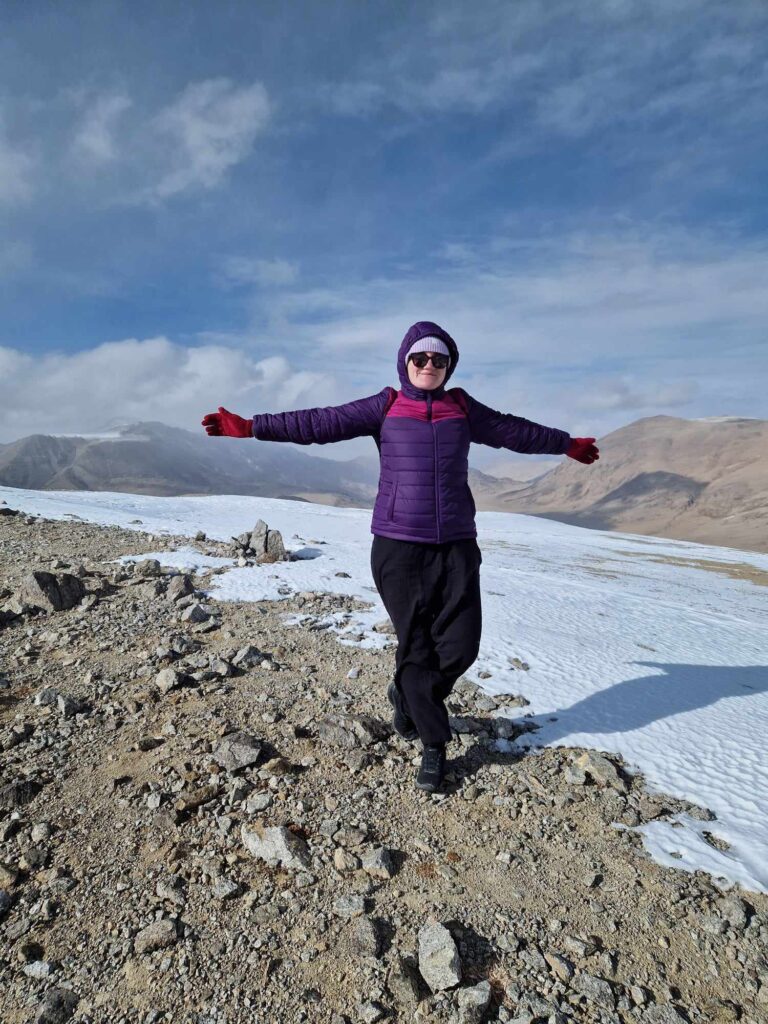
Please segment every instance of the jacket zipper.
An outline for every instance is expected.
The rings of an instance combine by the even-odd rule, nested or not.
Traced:
[[[440,519],[439,496],[438,467],[438,450],[436,430],[432,416],[432,395],[428,391],[427,396],[427,417],[430,422],[433,434],[434,460],[435,486],[436,529],[437,541],[440,544]]]

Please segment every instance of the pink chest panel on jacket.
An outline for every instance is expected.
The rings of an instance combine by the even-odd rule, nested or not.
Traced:
[[[387,412],[387,417],[394,417],[407,418],[427,421],[429,419],[427,401],[412,399],[406,396],[402,392],[398,392],[397,396]],[[460,399],[455,395],[456,388],[446,392],[439,398],[432,401],[431,406],[431,420],[435,422],[441,420],[455,418],[463,418],[467,415]]]

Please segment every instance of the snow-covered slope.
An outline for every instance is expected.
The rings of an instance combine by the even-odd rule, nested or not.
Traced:
[[[645,844],[655,858],[680,868],[704,868],[722,881],[768,891],[768,761],[765,755],[768,708],[768,555],[625,534],[603,533],[527,516],[491,512],[478,514],[479,541],[483,552],[484,637],[479,659],[468,674],[489,691],[525,694],[541,729],[526,742],[583,746],[618,752],[656,788],[713,810],[717,820],[707,823],[683,816],[675,825],[658,821],[643,827]],[[220,600],[280,599],[287,591],[317,589],[361,595],[374,604],[347,633],[364,634],[362,642],[340,635],[340,642],[381,643],[370,627],[384,615],[370,575],[370,512],[244,496],[166,498],[113,493],[41,492],[0,487],[0,499],[15,507],[52,518],[80,517],[88,521],[189,536],[202,529],[211,537],[225,539],[249,529],[260,517],[282,533],[288,547],[302,556],[300,561],[232,570],[217,577],[212,595]],[[188,548],[172,556],[179,565],[203,564],[204,556]],[[529,671],[514,668],[512,658],[528,663]],[[719,849],[706,840],[705,831],[718,840]]]

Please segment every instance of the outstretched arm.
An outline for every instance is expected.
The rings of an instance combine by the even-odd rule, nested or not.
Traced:
[[[221,409],[218,414],[208,414],[202,422],[208,433],[227,433],[228,418],[234,418],[237,432],[230,436],[252,436],[258,440],[281,441],[307,445],[315,443],[322,444],[350,439],[356,437],[376,434],[380,428],[386,407],[389,391],[387,387],[377,394],[338,406],[321,407],[277,413],[256,414],[249,421]]]
[[[570,434],[562,430],[541,425],[521,417],[496,411],[473,398],[464,392],[467,404],[467,412],[472,442],[499,448],[506,448],[513,451],[532,454],[566,454],[572,443]]]

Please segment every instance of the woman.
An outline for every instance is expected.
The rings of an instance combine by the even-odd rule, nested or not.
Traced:
[[[401,391],[386,387],[377,394],[339,406],[252,416],[247,420],[221,408],[201,421],[208,434],[307,444],[322,444],[368,435],[375,439],[380,455],[380,481],[372,519],[371,568],[375,584],[399,637],[394,678],[388,688],[395,732],[408,740],[420,739],[424,749],[416,780],[416,787],[434,793],[442,787],[445,771],[445,744],[452,738],[445,701],[455,683],[477,658],[481,636],[480,553],[476,538],[474,501],[467,480],[470,441],[524,453],[563,454],[589,465],[600,456],[592,438],[571,438],[568,433],[488,408],[459,388],[444,388],[458,365],[459,351],[451,336],[435,323],[422,320],[407,330],[396,359]]]

